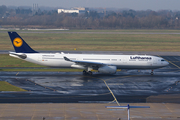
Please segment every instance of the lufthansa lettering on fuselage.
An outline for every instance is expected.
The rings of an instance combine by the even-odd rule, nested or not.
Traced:
[[[143,60],[151,60],[153,58],[149,57],[144,57],[136,56],[134,57],[130,56],[130,59],[134,59]]]

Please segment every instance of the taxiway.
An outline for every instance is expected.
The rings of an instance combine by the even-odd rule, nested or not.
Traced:
[[[180,73],[179,75],[180,69],[180,56],[160,56],[170,62],[170,65],[164,68],[154,70],[154,75],[150,75],[150,70],[136,70],[120,71],[113,75],[103,75],[96,73],[92,76],[83,76],[81,72],[0,72],[0,80],[9,82],[11,84],[24,89],[29,92],[0,92],[0,103],[40,103],[44,102],[59,103],[105,103],[114,101],[115,99],[112,94],[113,93],[116,97],[119,102],[147,102],[147,98],[154,96],[163,95],[180,94]]]

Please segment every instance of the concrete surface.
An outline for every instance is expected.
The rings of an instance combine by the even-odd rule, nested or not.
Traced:
[[[120,109],[116,110],[110,109],[106,109],[105,106],[115,106],[118,104],[94,104],[96,103],[86,104],[80,103],[74,104],[69,104],[65,103],[61,104],[57,103],[58,104],[52,103],[44,103],[40,104],[0,104],[0,119],[3,120],[44,120],[56,120],[116,120],[121,117],[121,120],[127,120],[127,113],[126,109]],[[130,116],[131,120],[167,120],[180,119],[180,104],[160,103],[130,103],[130,105],[146,106],[150,106],[150,108],[148,108],[130,109]],[[128,105],[124,103],[120,105]]]

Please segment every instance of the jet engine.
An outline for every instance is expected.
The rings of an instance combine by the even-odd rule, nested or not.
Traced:
[[[115,66],[102,66],[104,67],[100,67],[98,70],[98,72],[106,74],[115,74],[117,69],[117,67]]]

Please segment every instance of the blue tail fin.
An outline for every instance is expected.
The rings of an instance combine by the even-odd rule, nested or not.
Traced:
[[[35,51],[20,37],[16,32],[15,32],[8,32],[9,35],[13,45],[16,53],[39,53]]]

